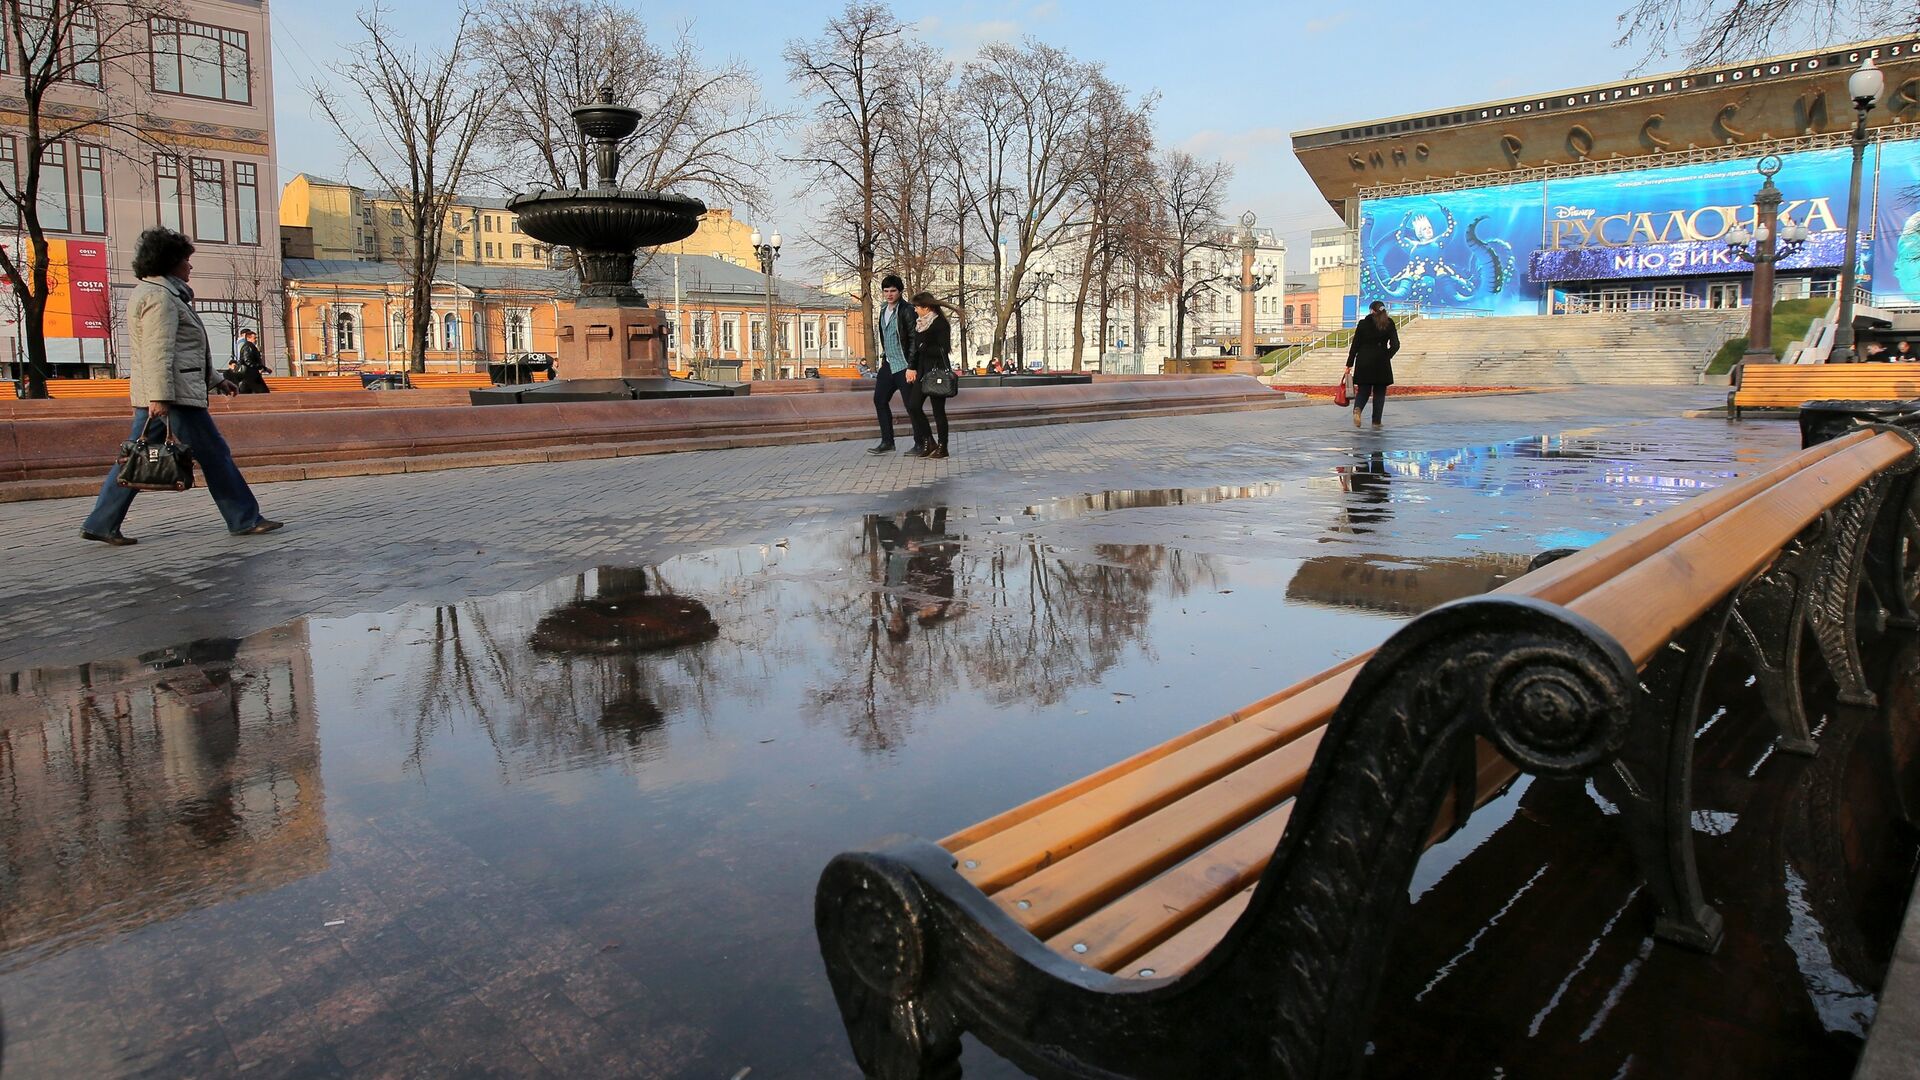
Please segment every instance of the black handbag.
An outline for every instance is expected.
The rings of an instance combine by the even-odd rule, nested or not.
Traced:
[[[956,396],[958,389],[956,375],[950,367],[932,368],[922,375],[919,380],[921,392],[930,397],[949,398]]]
[[[116,478],[118,486],[138,490],[165,491],[186,491],[194,486],[194,462],[189,448],[176,440],[167,419],[157,418],[165,433],[162,440],[153,439],[154,419],[150,419],[141,435],[122,444]]]

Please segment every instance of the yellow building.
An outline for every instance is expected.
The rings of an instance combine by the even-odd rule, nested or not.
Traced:
[[[284,187],[281,205],[281,225],[313,230],[313,258],[320,260],[397,261],[407,256],[411,235],[406,218],[406,202],[392,192],[370,191],[342,182],[300,173]],[[506,208],[506,199],[458,196],[450,207],[439,238],[442,271],[454,277],[461,267],[544,269],[552,266],[552,249],[521,232],[516,214]],[[685,241],[658,249],[664,252],[712,256],[740,266],[755,266],[750,227],[736,220],[731,210],[717,207],[703,216],[699,230]]]

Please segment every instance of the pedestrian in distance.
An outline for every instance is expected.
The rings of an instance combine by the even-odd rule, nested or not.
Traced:
[[[1391,359],[1400,347],[1396,324],[1388,314],[1386,304],[1377,300],[1370,305],[1369,314],[1361,319],[1354,329],[1346,365],[1353,381],[1352,422],[1356,428],[1361,425],[1362,409],[1372,400],[1372,427],[1381,427],[1387,387],[1394,383]]]
[[[271,373],[257,344],[255,331],[249,328],[242,330],[238,359],[238,392],[244,394],[262,394],[271,392],[263,376]]]
[[[946,314],[949,307],[930,293],[921,291],[911,299],[915,314],[912,360],[905,375],[908,385],[905,401],[915,433],[916,449],[908,452],[912,456],[940,459],[947,458],[949,427],[946,411],[946,398],[923,393],[920,381],[930,372],[941,369],[951,372],[951,326]],[[930,399],[934,416],[931,428],[925,410]]]
[[[1904,363],[1911,363],[1920,362],[1920,353],[1917,353],[1909,340],[1901,339],[1896,345],[1890,357],[1891,362]]]
[[[893,396],[897,393],[905,399],[909,383],[906,376],[912,357],[912,325],[915,318],[912,308],[903,297],[905,282],[896,274],[888,274],[882,280],[882,305],[876,321],[874,339],[879,345],[875,366],[875,385],[873,397],[879,426],[880,443],[867,452],[874,455],[890,454],[895,448],[895,428],[891,405]],[[918,456],[925,450],[918,440],[908,453]]]
[[[126,315],[131,344],[130,396],[133,409],[132,438],[140,438],[152,422],[159,422],[190,451],[227,526],[233,535],[258,535],[282,528],[282,523],[265,518],[208,411],[210,393],[235,394],[239,388],[212,366],[207,330],[192,306],[193,294],[189,284],[194,246],[183,233],[157,226],[140,234],[131,267],[139,281],[129,298]],[[118,467],[109,469],[94,507],[81,528],[82,539],[125,547],[138,542],[120,531],[136,491],[117,485]]]

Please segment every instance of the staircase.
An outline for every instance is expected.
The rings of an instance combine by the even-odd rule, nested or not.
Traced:
[[[1743,310],[1721,310],[1443,319],[1426,318],[1402,331],[1402,348],[1393,361],[1396,382],[1409,385],[1524,386],[1587,384],[1693,385],[1720,346],[1745,330],[1747,316]],[[1331,385],[1339,380],[1347,356],[1345,344],[1315,350],[1281,369],[1276,381],[1293,384]]]

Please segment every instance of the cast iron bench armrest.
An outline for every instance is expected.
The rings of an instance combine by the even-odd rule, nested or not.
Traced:
[[[1688,782],[1699,689],[1742,600],[1768,610],[1745,625],[1751,653],[1786,681],[1802,626],[1812,631],[1843,692],[1863,694],[1850,600],[1865,568],[1894,619],[1914,620],[1894,565],[1864,558],[1873,537],[1890,542],[1878,511],[1891,492],[1904,511],[1915,442],[1903,430],[1850,431],[1525,575],[1492,595],[1451,603],[1413,620],[1375,651],[946,838],[837,857],[821,876],[815,914],[827,969],[861,1065],[874,1077],[953,1076],[964,1030],[1042,1076],[1343,1075],[1357,1065],[1380,967],[1418,855],[1507,785],[1521,771],[1615,782],[1664,938],[1711,950],[1720,930],[1693,871]],[[1798,708],[1777,710],[1784,746],[1806,730]]]

